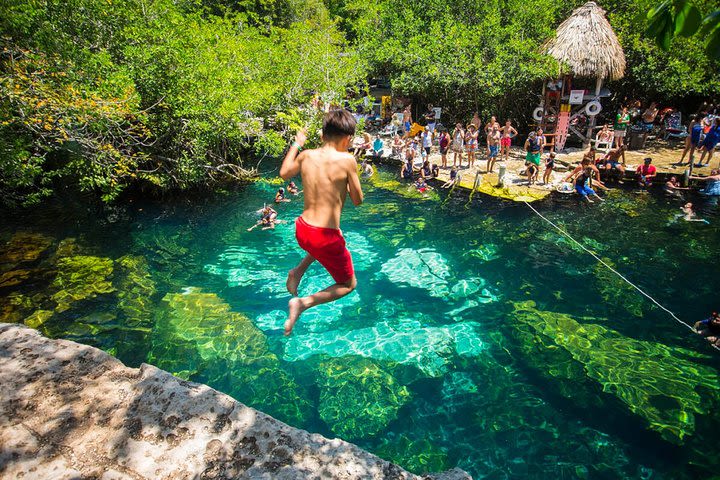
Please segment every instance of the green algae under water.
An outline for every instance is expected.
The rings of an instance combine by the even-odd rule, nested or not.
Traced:
[[[352,441],[419,474],[459,466],[478,478],[705,478],[720,468],[715,446],[720,442],[720,355],[520,204],[434,193],[423,197],[383,170],[365,184],[366,204],[344,210],[343,229],[356,266],[359,288],[343,300],[305,312],[290,339],[281,335],[286,306],[285,274],[302,256],[295,242],[293,220],[301,211],[301,197],[277,207],[285,223],[270,231],[245,231],[256,219],[255,211],[274,196],[274,181],[257,182],[234,193],[209,199],[96,210],[46,207],[17,218],[4,219],[0,232],[0,321],[25,323],[52,337],[67,338],[103,348],[133,367],[148,361],[183,378],[206,383],[295,426]],[[699,198],[692,198],[710,225],[673,220],[682,202],[661,196],[612,191],[604,204],[585,205],[571,195],[538,204],[542,212],[690,323],[719,307],[720,208]],[[315,264],[300,285],[301,295],[328,286],[329,276]]]

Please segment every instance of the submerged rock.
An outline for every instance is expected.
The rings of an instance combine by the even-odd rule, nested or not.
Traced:
[[[52,245],[54,240],[50,237],[38,233],[22,232],[16,232],[7,243],[0,248],[0,271],[10,270],[20,263],[31,262],[36,261]]]
[[[318,386],[320,390],[320,399],[318,409],[320,416],[334,433],[346,439],[364,438],[379,433],[396,417],[399,409],[411,399],[411,395],[407,388],[399,384],[396,379],[375,362],[366,358],[348,356],[321,362],[318,368]]]
[[[310,405],[300,393],[300,388],[282,368],[276,355],[269,350],[266,336],[246,317],[232,310],[216,294],[203,292],[198,289],[189,289],[184,293],[169,293],[163,299],[164,307],[158,315],[152,337],[152,346],[148,356],[149,361],[183,378],[206,382],[221,389],[242,401],[262,408],[275,416],[295,424],[305,424],[310,414]]]
[[[286,342],[283,358],[288,361],[304,360],[316,355],[325,355],[337,358],[354,355],[416,367],[427,377],[439,377],[446,373],[453,359],[457,356],[474,356],[482,353],[483,343],[478,334],[479,325],[471,322],[464,322],[445,326],[429,327],[423,325],[427,323],[417,319],[401,318],[380,322],[372,327],[348,331],[334,330],[317,334],[294,335]]]
[[[445,297],[449,295],[448,280],[450,276],[450,269],[444,257],[436,251],[427,248],[416,250],[408,248],[403,248],[398,251],[395,258],[389,260],[382,265],[380,273],[387,277],[392,282],[398,284],[405,284],[417,288],[426,289],[432,297]]]
[[[56,311],[61,312],[68,310],[73,303],[87,299],[91,299],[103,294],[111,293],[115,291],[111,281],[113,270],[113,260],[109,258],[82,255],[60,258],[57,263],[57,275],[52,284],[52,288],[59,290],[50,297],[57,303]]]
[[[695,416],[709,414],[712,402],[720,400],[720,378],[714,369],[691,359],[704,357],[686,349],[626,337],[615,331],[594,323],[581,324],[569,315],[537,310],[534,301],[514,303],[514,330],[522,342],[521,349],[536,367],[548,366],[548,371],[541,372],[551,377],[573,382],[578,389],[588,377],[602,386],[602,391],[612,394],[626,404],[630,411],[640,416],[665,439],[680,444],[695,431]],[[572,395],[578,395],[574,389]]]
[[[117,282],[118,290],[118,308],[124,314],[126,323],[130,326],[137,327],[152,327],[154,305],[152,299],[156,292],[156,287],[148,269],[148,264],[145,258],[141,256],[125,255],[116,261],[118,271],[122,274]]]

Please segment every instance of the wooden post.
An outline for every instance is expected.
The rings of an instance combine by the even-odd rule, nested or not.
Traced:
[[[586,142],[584,142],[584,148],[588,147],[594,137],[593,132],[596,125],[596,116],[591,116],[590,119],[586,136]],[[597,78],[596,81],[595,96],[596,100],[599,96],[601,88],[602,88],[603,80],[602,78]]]

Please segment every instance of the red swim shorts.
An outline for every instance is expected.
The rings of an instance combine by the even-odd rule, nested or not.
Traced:
[[[351,256],[347,249],[344,237],[339,229],[318,227],[310,225],[299,216],[296,220],[296,236],[299,246],[319,262],[328,272],[337,283],[346,283],[355,275]]]
[[[512,139],[509,137],[505,137],[501,138],[501,146],[506,147],[512,146],[511,145]]]

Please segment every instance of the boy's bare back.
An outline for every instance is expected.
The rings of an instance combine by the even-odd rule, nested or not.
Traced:
[[[298,160],[304,191],[304,210],[302,216],[307,223],[314,226],[328,228],[339,228],[341,212],[348,192],[355,205],[359,205],[362,201],[362,193],[357,171],[357,162],[352,154],[338,151],[331,145],[326,144],[319,148],[305,151],[298,156]]]

